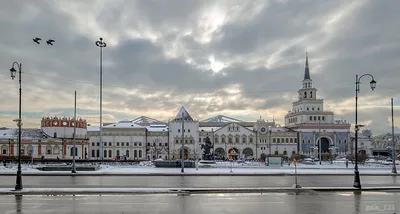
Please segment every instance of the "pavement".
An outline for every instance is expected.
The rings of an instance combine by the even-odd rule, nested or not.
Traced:
[[[0,195],[79,195],[83,194],[88,195],[111,194],[183,194],[187,195],[194,194],[205,194],[228,193],[274,193],[297,192],[308,192],[312,191],[323,192],[339,192],[370,191],[374,192],[379,191],[393,191],[397,192],[400,191],[400,186],[387,186],[385,187],[365,187],[360,190],[352,187],[302,187],[298,188],[290,187],[276,188],[272,187],[264,188],[196,188],[27,188],[17,191],[15,189],[7,188],[0,188]]]
[[[101,170],[95,171],[79,171],[74,174],[68,171],[42,171],[32,168],[23,169],[22,174],[30,176],[108,176],[292,176],[296,174],[299,176],[309,176],[322,175],[331,176],[354,175],[354,168],[330,168],[332,167],[323,168],[311,167],[299,168],[295,171],[294,167],[284,167],[244,168],[200,168],[197,170],[194,168],[185,168],[185,172],[181,174],[181,168],[175,168],[133,167],[110,167],[104,166]],[[359,171],[361,176],[396,176],[400,174],[391,173],[391,168],[385,167],[372,167],[370,168],[360,168]],[[16,173],[16,169],[12,168],[10,169],[4,168],[0,170],[0,176],[14,176]]]
[[[225,213],[236,214],[283,213],[310,214],[365,213],[389,213],[387,214],[399,213],[398,202],[400,198],[400,193],[392,192],[317,192],[311,191],[309,192],[258,193],[189,194],[123,194],[117,195],[113,194],[91,195],[14,195],[0,195],[0,207],[1,213],[13,214],[14,213],[81,213],[90,214],[107,213],[128,214],[147,213],[168,214],[172,213],[177,214],[194,214]]]

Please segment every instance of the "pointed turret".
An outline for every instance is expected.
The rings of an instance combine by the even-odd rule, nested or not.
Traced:
[[[193,119],[184,107],[182,106],[178,113],[174,119],[175,121],[179,121],[183,119],[183,120],[188,121],[194,121]]]
[[[306,51],[306,58],[305,67],[304,80],[308,80],[312,79],[310,77],[309,65],[308,60],[308,54]]]

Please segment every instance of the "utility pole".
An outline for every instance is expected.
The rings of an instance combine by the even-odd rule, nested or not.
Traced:
[[[182,145],[181,152],[181,173],[184,173],[184,131],[185,133],[184,128],[184,112],[182,112],[182,137],[181,141]]]
[[[394,117],[393,102],[393,98],[391,98],[391,109],[392,125],[392,159],[393,163],[392,172],[393,173],[397,174],[397,171],[395,163],[396,157],[395,139],[394,130]]]
[[[73,157],[73,162],[72,171],[70,172],[75,173],[76,173],[75,154],[76,156],[76,142],[75,144],[76,136],[76,122],[77,124],[76,115],[76,91],[75,89],[75,93],[74,108],[74,124],[73,141],[73,150],[72,148],[73,154],[72,153]]]
[[[320,124],[321,126],[321,121],[319,121],[319,134],[318,139],[319,137],[318,143],[319,147],[318,145],[319,158],[319,162],[321,166],[322,164],[322,160],[321,162],[322,157],[321,150],[322,152],[321,143],[321,129]]]

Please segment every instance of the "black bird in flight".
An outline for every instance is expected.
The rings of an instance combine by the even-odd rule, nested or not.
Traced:
[[[40,44],[40,42],[38,42],[42,39],[40,38],[34,38],[33,41],[38,44]]]
[[[46,41],[48,45],[53,45],[53,41],[54,42],[56,41],[51,39]]]

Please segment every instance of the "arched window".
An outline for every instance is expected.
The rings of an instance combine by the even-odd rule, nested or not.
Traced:
[[[116,156],[120,156],[120,151],[118,149],[116,152]]]
[[[129,158],[130,154],[129,155],[129,150],[126,150],[126,154],[125,152],[127,158]]]
[[[310,98],[312,98],[312,91],[310,91]]]
[[[304,98],[307,98],[307,92],[304,92]]]
[[[280,138],[277,138],[277,143],[280,143]]]
[[[78,151],[77,153],[78,149],[75,147],[71,147],[70,150],[70,156],[75,156],[73,155],[77,156],[78,155]]]
[[[108,150],[108,157],[111,158],[112,158],[112,150]]]
[[[139,150],[139,158],[142,158],[142,150]]]
[[[60,153],[60,149],[58,145],[57,145],[53,147],[53,154],[57,155],[58,154]]]
[[[137,158],[137,150],[134,150],[134,158]]]
[[[95,157],[95,150],[92,150],[92,157]]]
[[[97,152],[96,156],[99,157],[100,155],[100,151],[98,149],[97,151],[96,154]]]
[[[107,150],[104,150],[103,155],[104,158],[107,158]]]

